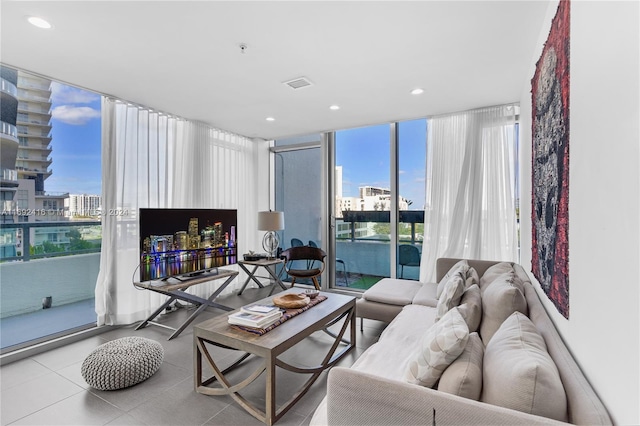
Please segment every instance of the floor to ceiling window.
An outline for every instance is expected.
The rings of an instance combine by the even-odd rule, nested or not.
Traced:
[[[397,239],[398,248],[397,263],[397,278],[419,279],[420,264],[424,231],[424,216],[426,200],[425,182],[426,162],[426,137],[427,123],[426,119],[398,122],[398,187],[399,211]]]
[[[2,149],[0,153],[2,166],[2,214],[0,222],[0,302],[0,340],[2,353],[54,338],[78,329],[95,326],[94,290],[100,262],[101,228],[101,99],[99,95],[22,71],[2,66]]]
[[[382,278],[391,276],[390,257],[390,213],[392,202],[391,182],[390,135],[390,124],[381,125],[345,130],[335,132],[335,156],[334,189],[336,257],[336,272],[342,268],[346,279],[340,280],[336,276],[336,284],[362,290],[367,289]]]

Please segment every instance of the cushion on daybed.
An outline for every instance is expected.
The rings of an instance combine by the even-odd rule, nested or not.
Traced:
[[[486,347],[483,362],[483,384],[481,401],[492,404],[562,421],[567,421],[567,403],[565,391],[557,368],[547,350],[544,340],[537,331],[535,326],[527,316],[519,312],[514,312],[502,324]]]
[[[416,304],[421,305],[432,307],[437,307],[438,299],[436,296],[437,292],[437,283],[424,283],[413,298],[412,304]]]
[[[459,304],[465,289],[465,277],[463,273],[459,272],[448,277],[442,281],[445,281],[442,292],[438,300],[437,307],[436,322],[448,311]]]
[[[468,325],[470,333],[478,331],[482,317],[482,303],[480,290],[477,284],[475,284],[465,290],[462,296],[458,309]]]
[[[516,280],[513,270],[499,276],[492,282],[486,285],[484,291],[481,290],[482,296],[482,320],[480,326],[480,334],[484,344],[487,345],[496,331],[500,328],[505,319],[509,317],[513,312],[518,311],[527,314],[527,307],[523,289],[520,280]]]
[[[466,323],[455,306],[424,333],[418,353],[414,355],[414,359],[409,364],[404,376],[407,382],[433,388],[445,369],[460,355],[465,348],[469,334],[468,328]]]
[[[449,269],[449,270],[439,282],[437,287],[436,298],[439,299],[443,291],[445,285],[449,277],[461,273],[466,277],[467,272],[469,269],[468,261],[464,260],[460,260]]]
[[[411,304],[416,293],[420,290],[422,283],[416,281],[400,279],[384,278],[363,293],[363,298],[369,301],[389,304],[402,306]]]
[[[484,346],[477,332],[475,332],[470,334],[464,350],[460,356],[445,370],[440,378],[437,390],[479,401],[481,395],[482,385]]]
[[[487,286],[494,281],[498,277],[502,275],[513,271],[513,267],[511,263],[507,262],[500,262],[488,268],[485,272],[480,279],[479,284],[480,289],[483,294]]]

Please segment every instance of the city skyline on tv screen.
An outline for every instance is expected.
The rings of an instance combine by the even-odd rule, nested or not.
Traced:
[[[210,271],[222,266],[237,263],[237,211],[228,209],[140,209],[139,221],[140,241],[140,280],[145,281],[161,279],[181,275],[194,275]]]

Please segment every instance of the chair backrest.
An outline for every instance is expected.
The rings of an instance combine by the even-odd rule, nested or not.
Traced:
[[[420,253],[418,248],[412,245],[399,245],[399,264],[409,266],[419,266],[421,259]]]
[[[308,246],[313,247],[318,247],[316,243],[312,240],[309,240],[308,245]]]
[[[316,247],[302,246],[296,246],[283,251],[281,255],[286,261],[287,263],[291,261],[298,260],[315,260],[323,262],[327,254],[321,249]]]
[[[301,239],[296,238],[292,238],[291,241],[291,247],[297,247],[304,246],[304,244]]]

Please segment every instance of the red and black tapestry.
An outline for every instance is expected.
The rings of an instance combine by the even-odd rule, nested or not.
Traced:
[[[568,235],[569,155],[569,78],[570,1],[561,0],[540,58],[537,63],[532,83],[532,266],[533,273],[549,298],[564,317],[569,319]]]

